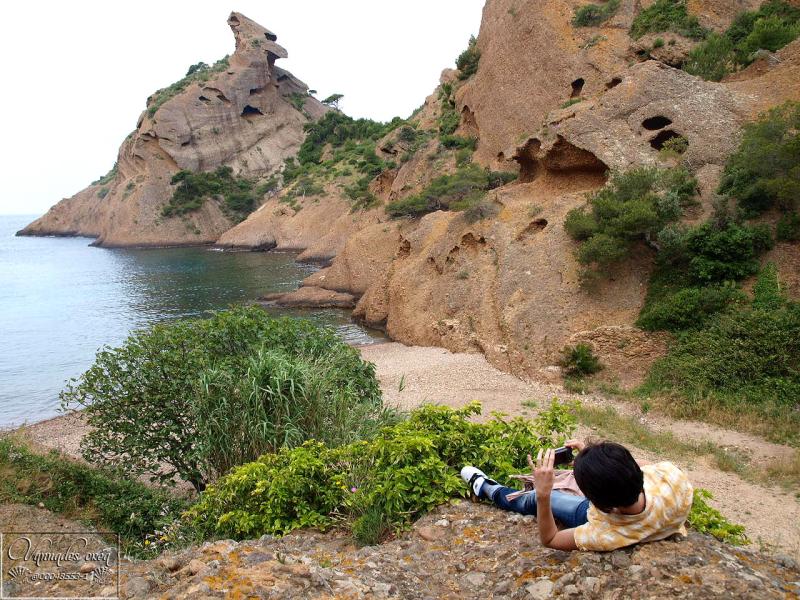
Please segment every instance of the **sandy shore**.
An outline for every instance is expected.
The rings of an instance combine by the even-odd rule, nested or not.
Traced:
[[[374,363],[387,404],[409,409],[426,402],[442,403],[451,406],[461,406],[473,400],[481,401],[485,416],[495,410],[511,415],[531,415],[537,411],[528,400],[541,407],[549,403],[552,398],[575,399],[558,385],[523,381],[491,366],[481,354],[458,354],[436,347],[409,347],[395,342],[359,347],[363,357]],[[800,527],[784,525],[800,523],[800,501],[791,493],[776,487],[767,488],[745,481],[735,474],[720,471],[703,459],[673,460],[689,474],[695,486],[709,489],[715,496],[714,504],[733,521],[744,524],[751,539],[800,558]],[[640,416],[634,406],[597,397],[581,396],[580,400],[585,403],[615,406],[620,413],[635,414],[653,430],[670,430],[680,439],[713,441],[719,444],[748,449],[754,464],[787,457],[795,451],[791,448],[771,443],[752,436],[702,423],[677,421],[653,415]],[[79,457],[79,443],[87,428],[79,415],[72,414],[28,426],[21,430],[32,442],[47,448],[54,448]],[[632,448],[635,454],[649,460],[665,459],[639,449]],[[593,431],[583,428],[577,432],[582,436],[591,435]]]

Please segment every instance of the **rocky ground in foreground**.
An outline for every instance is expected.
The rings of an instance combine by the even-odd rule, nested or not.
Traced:
[[[687,539],[662,541],[611,553],[569,553],[543,548],[538,542],[534,519],[494,509],[487,505],[464,502],[442,507],[417,522],[411,530],[380,546],[357,548],[346,533],[297,532],[278,540],[270,536],[247,542],[219,541],[157,560],[130,564],[123,568],[122,598],[208,599],[217,598],[391,598],[425,599],[466,597],[523,599],[568,598],[795,598],[800,597],[800,566],[789,557],[770,557],[751,550],[735,548],[692,532]]]

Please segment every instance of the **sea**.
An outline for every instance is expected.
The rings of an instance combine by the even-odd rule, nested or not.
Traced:
[[[69,379],[80,376],[92,363],[96,352],[104,346],[119,346],[131,331],[156,323],[187,317],[199,317],[230,306],[255,301],[262,293],[288,291],[319,267],[296,262],[294,254],[277,252],[223,252],[205,247],[158,249],[107,249],[90,247],[91,239],[59,237],[15,237],[15,233],[37,216],[0,215],[0,429],[43,420],[59,415],[59,393]],[[386,341],[382,333],[352,323],[348,311],[333,309],[280,309],[272,307],[265,309],[275,314],[304,318],[335,329],[344,340],[355,345]]]

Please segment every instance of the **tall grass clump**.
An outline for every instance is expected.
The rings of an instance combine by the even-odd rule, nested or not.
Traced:
[[[587,4],[576,9],[572,22],[575,27],[591,27],[600,25],[612,17],[617,11],[620,4],[620,0],[608,0],[602,4]]]
[[[688,12],[686,0],[657,0],[651,6],[640,11],[633,21],[630,30],[630,36],[634,39],[638,39],[648,33],[673,32],[691,39],[702,39],[707,35],[707,30],[701,26],[697,18]]]
[[[81,408],[92,430],[84,437],[81,445],[84,457],[91,462],[122,468],[128,475],[151,474],[151,479],[167,483],[178,477],[190,483],[198,490],[233,466],[286,446],[295,446],[313,438],[334,446],[366,436],[394,416],[384,409],[373,365],[362,360],[357,350],[346,345],[332,330],[317,327],[310,322],[286,318],[272,319],[256,306],[219,312],[207,319],[185,319],[135,332],[119,347],[99,350],[94,365],[79,378],[70,382],[61,396],[63,406]]]

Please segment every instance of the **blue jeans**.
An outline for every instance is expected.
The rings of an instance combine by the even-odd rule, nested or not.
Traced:
[[[551,495],[551,508],[554,518],[567,528],[572,528],[587,523],[587,514],[590,503],[587,498],[554,490]],[[480,496],[488,498],[500,508],[506,510],[515,512],[525,515],[537,515],[537,510],[535,491],[525,494],[511,501],[505,499],[508,494],[519,491],[515,489],[499,485],[495,485],[484,482],[480,491]]]

